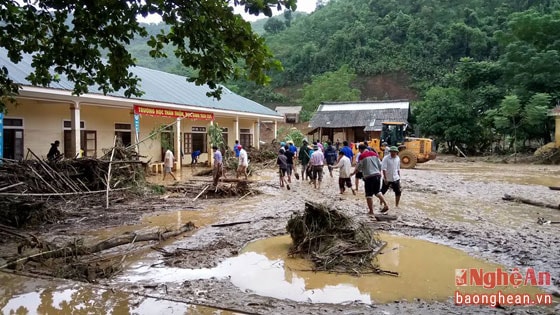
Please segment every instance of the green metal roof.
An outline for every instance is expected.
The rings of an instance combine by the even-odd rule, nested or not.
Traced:
[[[198,86],[194,83],[188,82],[186,77],[146,68],[142,67],[133,67],[129,70],[141,79],[140,88],[144,93],[141,97],[131,97],[130,99],[142,101],[150,101],[178,105],[195,106],[210,110],[214,109],[238,112],[281,117],[277,112],[249,99],[236,94],[223,87],[223,92],[220,100],[207,96],[206,93],[212,90],[206,85]],[[6,67],[10,78],[15,82],[24,86],[32,86],[30,82],[24,78],[34,71],[31,65],[32,59],[31,55],[24,54],[22,59],[19,63],[15,64],[8,58],[6,50],[0,48],[0,67]],[[63,90],[72,91],[74,87],[74,83],[69,81],[65,76],[61,76],[60,81],[51,83],[48,88]],[[104,95],[99,91],[97,86],[89,86],[89,94]],[[125,98],[123,90],[107,94],[107,95],[121,98]]]

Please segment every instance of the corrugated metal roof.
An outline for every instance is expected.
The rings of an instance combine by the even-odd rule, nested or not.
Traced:
[[[146,68],[142,67],[132,67],[130,71],[141,79],[140,88],[145,94],[140,97],[132,97],[129,99],[136,99],[140,101],[150,101],[180,105],[188,105],[201,107],[207,109],[217,109],[249,113],[273,116],[281,116],[277,112],[249,99],[245,98],[230,91],[224,87],[220,100],[206,96],[206,93],[212,90],[206,85],[198,86],[194,83],[188,82],[186,77]],[[0,49],[0,66],[5,66],[8,70],[10,78],[15,82],[25,86],[31,86],[31,83],[25,79],[30,73],[34,71],[31,65],[31,55],[23,54],[23,60],[16,65],[7,57],[7,53],[5,49]],[[51,83],[48,88],[72,91],[75,85],[64,76],[61,76],[60,81]],[[121,98],[125,97],[123,90],[107,94],[107,95]],[[103,95],[98,89],[98,86],[90,86],[89,93]]]
[[[382,122],[397,121],[408,123],[409,105],[408,101],[402,101],[367,102],[322,103],[317,111],[313,116],[310,122],[310,127],[335,128],[364,127],[365,131],[381,130]]]

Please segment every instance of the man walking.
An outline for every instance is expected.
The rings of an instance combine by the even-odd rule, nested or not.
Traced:
[[[354,189],[352,189],[352,185],[350,176],[351,170],[351,163],[349,158],[345,156],[341,150],[338,154],[339,160],[337,164],[332,168],[340,168],[339,175],[339,182],[338,180],[341,195],[345,192],[345,186],[351,189],[354,196],[356,193]]]
[[[327,142],[326,148],[324,153],[330,176],[331,177],[333,177],[332,171],[333,169],[333,165],[336,163],[337,159],[337,153],[335,147],[329,142]]]
[[[174,180],[177,180],[175,176],[172,171],[172,169],[174,165],[174,156],[171,150],[169,149],[168,149],[165,154],[164,163],[164,171],[163,180],[165,181],[166,176],[168,173],[172,176]]]
[[[223,169],[223,157],[220,150],[219,150],[217,146],[213,146],[212,149],[214,150],[213,161],[214,166],[213,171],[213,182],[214,186],[217,186],[219,179],[222,175]]]
[[[248,156],[246,150],[240,145],[238,145],[239,151],[240,149],[239,156],[239,163],[237,171],[237,176],[235,177],[239,178],[240,174],[243,174],[246,180],[248,179],[247,175],[248,161]]]
[[[323,176],[323,167],[326,161],[323,152],[319,149],[318,145],[314,145],[313,149],[314,151],[311,156],[310,161],[312,168],[312,181],[315,189],[320,189],[321,184]]]
[[[307,168],[309,163],[310,157],[307,138],[306,140],[305,138],[301,147],[298,153],[298,158],[301,164],[301,172],[302,180],[306,180],[308,179],[307,172]]]
[[[381,192],[384,196],[390,187],[394,191],[395,195],[395,206],[398,207],[400,199],[401,194],[400,179],[400,159],[398,155],[398,148],[395,146],[391,146],[389,150],[390,155],[384,157],[382,162],[383,182],[383,186]]]
[[[373,196],[376,196],[384,206],[381,212],[385,213],[390,210],[383,195],[380,190],[381,182],[381,163],[379,160],[378,156],[371,151],[367,151],[367,147],[361,143],[359,146],[360,156],[360,160],[352,175],[353,175],[360,170],[363,174],[365,193],[368,209],[368,215],[373,215]]]

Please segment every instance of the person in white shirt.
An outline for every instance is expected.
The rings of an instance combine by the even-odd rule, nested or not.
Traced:
[[[174,180],[177,180],[175,176],[172,171],[172,169],[174,165],[174,156],[171,150],[168,149],[165,153],[164,162],[164,171],[163,180],[165,180],[166,176],[168,173],[172,176]]]
[[[400,176],[400,159],[398,155],[398,149],[395,145],[389,148],[390,155],[383,158],[382,165],[383,178],[384,178],[382,187],[381,192],[384,195],[391,187],[395,194],[395,199],[396,207],[398,207],[401,195]]]
[[[335,168],[339,168],[339,182],[338,180],[341,195],[345,192],[345,186],[351,189],[354,196],[357,192],[352,188],[351,177],[350,179],[351,169],[351,162],[349,158],[345,154],[341,150],[338,154],[339,158],[337,164],[332,167]]]
[[[248,179],[247,175],[248,161],[248,156],[246,151],[240,144],[239,147],[240,150],[239,155],[239,162],[237,170],[237,176],[235,177],[239,178],[240,174],[244,174],[246,180]]]

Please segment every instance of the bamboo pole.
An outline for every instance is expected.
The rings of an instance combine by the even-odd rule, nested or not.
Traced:
[[[2,191],[18,186],[24,184],[24,182],[21,182],[14,184],[0,188],[0,191]]]
[[[33,173],[41,179],[47,186],[48,187],[54,192],[56,196],[61,196],[62,199],[65,200],[65,198],[60,195],[60,193],[51,185],[32,167],[30,165],[29,167]]]
[[[195,201],[210,187],[210,185],[206,185],[202,191],[192,200]]]
[[[0,196],[27,196],[40,197],[61,196],[83,195],[93,194],[106,192],[106,190],[100,190],[96,191],[80,192],[58,193],[0,193]],[[130,188],[128,187],[124,188],[112,189],[112,191],[126,190]]]
[[[110,184],[111,176],[112,162],[114,155],[117,137],[115,134],[114,139],[113,146],[111,156],[109,162],[108,172],[107,176],[106,191],[106,209],[108,209],[109,205],[109,196]]]

